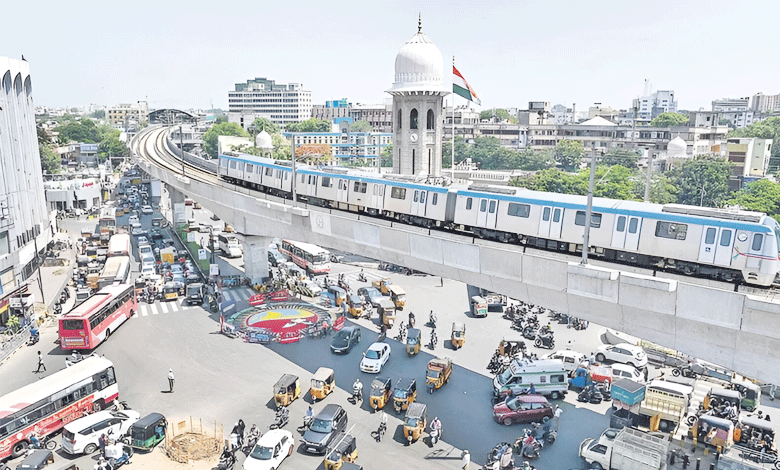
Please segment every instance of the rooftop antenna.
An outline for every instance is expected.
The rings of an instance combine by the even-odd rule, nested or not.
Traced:
[[[421,25],[421,13],[422,12],[418,13],[418,33],[421,33],[422,26]]]

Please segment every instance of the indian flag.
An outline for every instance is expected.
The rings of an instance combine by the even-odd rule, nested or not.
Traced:
[[[466,99],[474,102],[479,105],[481,105],[481,102],[473,90],[468,84],[464,78],[453,64],[453,92],[458,95]]]

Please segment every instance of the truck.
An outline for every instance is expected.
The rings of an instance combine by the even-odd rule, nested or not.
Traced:
[[[162,194],[161,184],[160,180],[152,179],[150,182],[150,195],[151,203],[157,205],[160,203]]]
[[[588,464],[590,468],[618,470],[665,470],[669,445],[669,440],[629,427],[618,430],[610,428],[603,432],[597,440],[590,438],[583,440],[579,448],[579,454]]]

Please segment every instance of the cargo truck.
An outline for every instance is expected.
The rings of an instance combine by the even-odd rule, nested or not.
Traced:
[[[579,454],[588,464],[590,468],[618,470],[666,470],[666,459],[669,448],[669,440],[654,436],[634,428],[625,428],[618,430],[609,428],[596,440],[589,438],[580,443]]]

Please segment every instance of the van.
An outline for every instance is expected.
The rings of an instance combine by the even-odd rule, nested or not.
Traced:
[[[227,235],[223,234],[218,234],[218,245],[220,250],[227,256],[231,258],[236,258],[242,256],[243,253],[241,245],[238,239],[234,236]]]
[[[90,454],[99,449],[99,439],[102,434],[106,434],[116,440],[126,433],[130,426],[140,418],[140,413],[133,410],[123,410],[121,411],[100,411],[76,420],[66,425],[62,433],[62,447],[64,451],[72,455],[79,454]]]
[[[516,395],[527,390],[533,384],[537,394],[548,396],[552,399],[559,399],[568,391],[567,372],[560,360],[546,359],[527,361],[515,358],[504,372],[495,377],[493,383],[495,396],[510,394]]]

